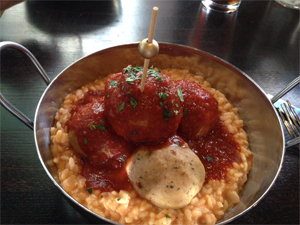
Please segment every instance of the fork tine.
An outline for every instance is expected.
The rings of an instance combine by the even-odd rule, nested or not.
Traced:
[[[289,107],[293,114],[295,119],[297,120],[294,120],[294,123],[299,131],[300,133],[300,119],[296,113],[290,102],[287,100],[287,102],[289,106]]]
[[[292,138],[296,138],[295,137],[287,121],[284,117],[280,109],[276,107],[277,110],[286,128],[288,132]]]
[[[296,135],[297,136],[299,136],[298,132],[295,127],[293,122],[291,121],[294,120],[290,112],[290,111],[287,106],[286,103],[282,103],[284,104],[281,104],[282,109],[283,109],[288,120],[289,124],[292,128],[294,132]]]

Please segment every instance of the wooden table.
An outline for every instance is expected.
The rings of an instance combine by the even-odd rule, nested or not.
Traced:
[[[21,3],[6,10],[0,19],[0,40],[20,43],[30,50],[40,62],[52,79],[72,62],[97,50],[125,43],[139,42],[148,36],[152,6],[159,6],[158,19],[154,38],[159,42],[167,42],[191,46],[213,54],[231,63],[249,75],[266,93],[275,94],[291,81],[299,75],[299,11],[285,8],[273,1],[243,1],[238,11],[232,14],[226,14],[206,11],[202,6],[200,1],[148,1],[138,0],[130,1],[113,0],[109,1],[30,1]],[[47,176],[39,161],[34,143],[33,132],[9,113],[1,105],[1,224],[58,224],[73,224],[94,223],[89,218],[78,213],[68,202]],[[287,151],[281,172],[275,184],[261,202],[252,210],[232,223],[240,224],[252,223],[259,224],[299,224],[299,149],[290,147]],[[1,92],[24,113],[33,119],[38,101],[46,86],[28,59],[18,51],[13,49],[6,49],[1,52]],[[300,87],[299,85],[284,97],[290,100],[294,105],[300,107]]]

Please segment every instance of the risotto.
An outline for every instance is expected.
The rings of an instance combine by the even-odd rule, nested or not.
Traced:
[[[233,107],[231,104],[221,92],[213,88],[203,77],[191,73],[187,70],[171,69],[165,69],[161,71],[173,80],[187,80],[192,81],[198,84],[212,95],[217,100],[218,108],[219,121],[225,128],[225,137],[230,136],[233,140],[232,146],[236,146],[238,150],[235,155],[235,159],[229,160],[230,164],[224,167],[217,166],[217,157],[211,152],[201,157],[198,155],[205,167],[206,173],[205,181],[201,189],[192,199],[189,204],[179,209],[163,208],[158,207],[149,201],[141,197],[134,188],[125,188],[118,191],[114,190],[110,191],[102,191],[88,186],[86,178],[82,172],[84,166],[82,155],[75,150],[70,143],[68,121],[71,121],[72,113],[78,102],[83,100],[87,96],[89,92],[103,91],[109,76],[105,78],[100,78],[89,84],[83,86],[79,89],[67,95],[59,110],[56,115],[54,124],[51,130],[51,150],[54,157],[54,162],[57,166],[58,170],[58,175],[64,190],[78,202],[92,211],[108,219],[124,224],[215,224],[217,220],[223,216],[232,206],[240,201],[239,197],[239,193],[247,180],[247,175],[252,168],[253,162],[253,155],[249,149],[247,135],[243,128],[243,121],[239,118],[238,109]],[[187,138],[183,139],[195,153],[201,148],[200,144]],[[225,170],[214,176],[214,170],[221,170],[225,168]],[[218,132],[214,132],[213,137]]]

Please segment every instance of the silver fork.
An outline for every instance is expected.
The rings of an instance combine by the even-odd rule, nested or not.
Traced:
[[[288,132],[292,139],[286,142],[286,148],[293,146],[298,144],[298,148],[300,149],[300,120],[292,105],[291,105],[289,101],[285,101],[288,103],[284,103],[280,105],[281,109],[276,107],[277,111],[281,118]],[[300,83],[300,76],[299,76],[289,84],[281,91],[270,100],[273,104],[276,102],[284,95],[298,84]],[[283,110],[284,114],[282,112]]]

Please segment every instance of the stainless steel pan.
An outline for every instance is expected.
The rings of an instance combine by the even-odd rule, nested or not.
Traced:
[[[224,217],[217,222],[221,224],[227,223],[249,211],[263,198],[274,183],[281,169],[285,150],[285,142],[283,130],[280,120],[271,102],[263,91],[250,77],[232,65],[217,57],[193,48],[172,44],[160,43],[160,53],[149,63],[160,68],[168,68],[189,69],[192,73],[200,74],[211,83],[212,87],[221,91],[235,107],[239,108],[240,115],[244,122],[244,127],[248,135],[250,147],[254,155],[254,165],[247,182],[240,195],[241,201],[227,212]],[[32,54],[25,48],[18,44],[10,42],[2,42],[0,48],[11,47],[17,48],[28,55],[41,73],[48,86],[44,92],[37,106],[33,123],[23,114],[14,107],[1,95],[1,103],[19,119],[29,127],[33,129],[37,153],[41,163],[49,177],[61,192],[76,205],[96,217],[109,222],[116,223],[94,213],[78,203],[64,191],[58,179],[57,170],[52,160],[52,155],[50,149],[50,130],[56,113],[67,94],[87,83],[91,82],[100,76],[106,76],[111,73],[118,72],[128,65],[143,65],[143,60],[139,54],[137,48],[138,44],[121,45],[96,52],[80,59],[69,66],[58,75],[49,84],[49,79],[43,69]]]

